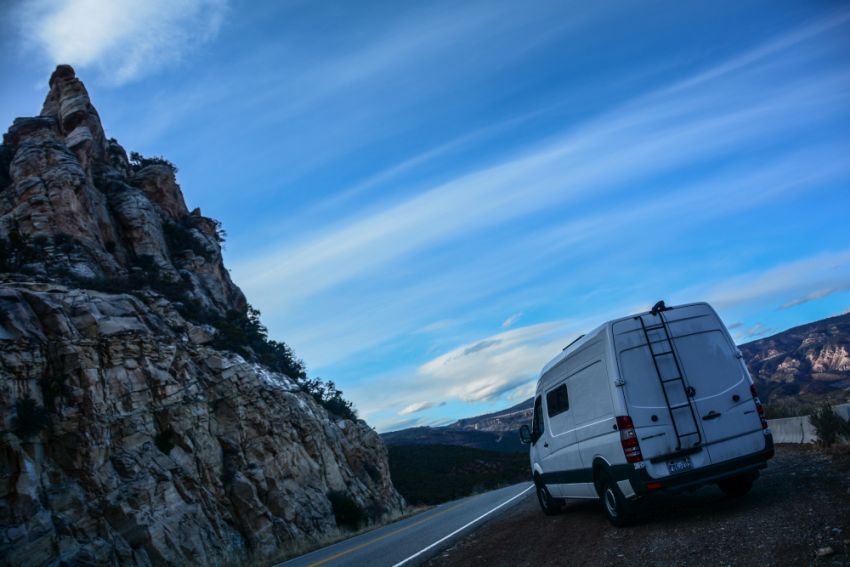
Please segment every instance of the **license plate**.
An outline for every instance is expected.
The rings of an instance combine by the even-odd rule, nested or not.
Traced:
[[[668,469],[670,474],[674,474],[684,472],[692,469],[692,464],[689,457],[684,457],[684,458],[673,460],[667,462]]]

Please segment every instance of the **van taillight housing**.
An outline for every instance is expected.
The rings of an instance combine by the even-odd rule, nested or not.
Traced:
[[[634,463],[643,461],[642,455],[635,429],[632,420],[629,416],[617,416],[616,419],[619,432],[624,453],[628,463]]]
[[[765,411],[763,406],[761,402],[755,385],[751,383],[750,389],[761,423],[762,429],[768,429],[768,424],[765,418]]]

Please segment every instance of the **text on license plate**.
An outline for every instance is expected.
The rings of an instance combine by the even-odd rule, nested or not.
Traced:
[[[667,462],[667,466],[670,474],[674,474],[690,470],[692,469],[692,465],[691,461],[689,457],[684,457],[684,458],[672,460]]]

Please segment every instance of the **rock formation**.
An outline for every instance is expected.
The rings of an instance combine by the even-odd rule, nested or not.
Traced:
[[[850,331],[850,314],[845,314],[792,328],[772,336],[754,341],[740,346],[763,401],[782,401],[790,398],[805,402],[816,403],[827,401],[838,404],[850,401]]]
[[[404,503],[390,482],[385,449],[377,434],[364,422],[334,416],[302,389],[302,380],[262,365],[250,344],[228,346],[224,326],[246,319],[247,302],[222,265],[219,223],[187,209],[171,164],[162,159],[129,158],[118,142],[107,138],[83,84],[68,65],[54,71],[41,116],[16,119],[0,145],[0,541],[0,565],[211,565],[270,559],[307,540],[336,532],[334,506],[343,501],[373,520],[399,511]]]

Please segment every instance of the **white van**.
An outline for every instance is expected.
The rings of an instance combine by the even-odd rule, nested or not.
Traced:
[[[605,512],[613,525],[625,525],[632,519],[636,501],[654,492],[687,490],[716,482],[728,496],[745,495],[773,452],[773,443],[758,395],[739,351],[714,309],[704,302],[667,308],[661,301],[649,312],[610,321],[574,341],[544,367],[537,384],[532,427],[523,426],[520,431],[522,442],[529,443],[531,464],[539,502],[545,514],[557,514],[566,498],[601,498]]]

